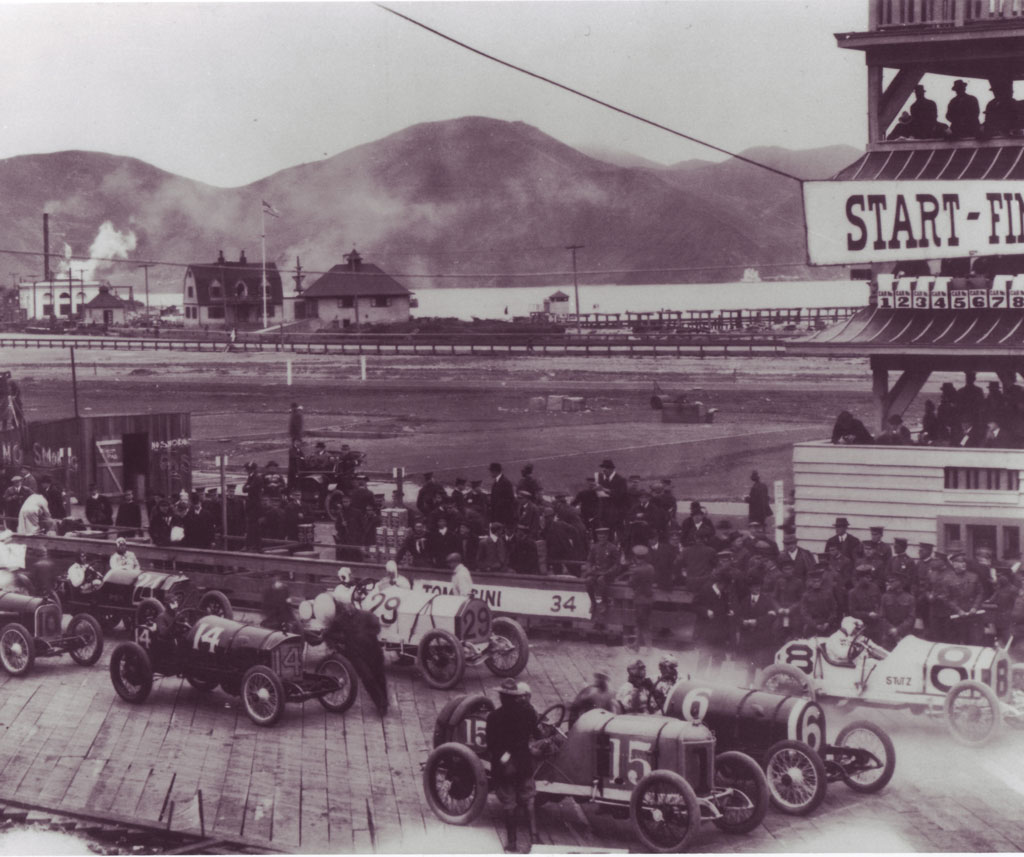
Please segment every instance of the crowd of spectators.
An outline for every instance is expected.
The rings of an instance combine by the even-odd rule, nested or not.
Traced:
[[[1014,383],[1003,389],[999,381],[988,382],[987,392],[976,383],[976,374],[966,371],[964,385],[958,389],[952,382],[942,383],[938,406],[931,398],[925,401],[919,431],[913,434],[898,414],[889,415],[885,428],[875,437],[850,411],[841,411],[833,426],[831,442],[835,444],[864,444],[946,446],[1012,449],[1024,448],[1024,389]]]
[[[940,122],[937,104],[926,96],[923,84],[914,87],[915,98],[901,115],[888,135],[888,140],[909,139],[985,139],[1018,135],[1024,127],[1024,105],[1013,98],[1013,79],[1007,76],[988,80],[992,97],[986,105],[983,119],[978,99],[967,92],[968,82],[958,79],[952,84],[953,96],[948,103],[945,115],[946,122]]]

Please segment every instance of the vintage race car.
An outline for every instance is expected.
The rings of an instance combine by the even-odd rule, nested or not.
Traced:
[[[555,752],[540,761],[535,774],[537,804],[570,797],[579,803],[603,806],[631,820],[635,834],[648,852],[682,851],[690,844],[702,821],[710,821],[728,833],[748,833],[762,823],[770,800],[764,775],[754,760],[740,752],[716,753],[716,738],[705,725],[657,715],[618,715],[602,710],[585,711],[566,733],[561,728],[566,708],[559,703],[541,714],[542,730],[554,739]],[[428,804],[438,817],[451,824],[468,825],[483,811],[490,788],[490,766],[486,752],[486,718],[495,706],[484,694],[452,699],[436,718],[433,749],[423,768],[423,785]]]
[[[149,697],[155,676],[183,676],[197,691],[210,691],[219,686],[230,695],[240,695],[246,715],[259,726],[271,726],[281,718],[286,702],[301,702],[315,698],[330,712],[345,712],[354,702],[358,691],[355,670],[345,657],[334,655],[322,661],[314,673],[304,670],[305,639],[300,635],[245,624],[187,607],[170,616],[154,598],[142,602],[150,619],[135,628],[136,641],[120,643],[111,655],[110,674],[115,691],[130,704],[141,704]]]
[[[891,739],[882,729],[867,721],[852,722],[839,731],[834,746],[827,742],[825,713],[817,703],[809,699],[756,690],[710,685],[702,681],[682,680],[673,687],[664,705],[664,713],[668,716],[704,723],[713,731],[719,748],[743,752],[758,761],[764,770],[773,805],[783,812],[802,815],[815,810],[824,799],[828,782],[841,781],[856,792],[869,793],[881,790],[892,778],[895,768],[895,752]]]
[[[191,599],[196,589],[186,575],[154,571],[144,571],[137,575],[129,572],[111,571],[105,575],[78,587],[72,585],[66,574],[57,579],[55,592],[66,613],[86,612],[95,617],[105,631],[113,630],[120,622],[130,631],[138,619],[139,606],[147,599],[154,599],[164,606],[173,594],[181,604]],[[215,590],[198,591],[198,609],[204,613],[232,619],[233,613],[229,599],[222,592]],[[146,622],[147,616],[141,616],[142,621]]]
[[[47,596],[40,597],[12,591],[0,592],[0,664],[10,675],[21,676],[30,672],[36,657],[50,657],[67,653],[78,665],[89,666],[99,661],[103,648],[103,634],[98,622],[90,615],[84,613],[72,616],[65,633],[62,629],[63,615],[59,604]]]
[[[982,746],[997,734],[1003,718],[1019,723],[1019,713],[1008,704],[1011,694],[1011,666],[1005,649],[930,642],[908,635],[889,652],[859,634],[852,640],[849,658],[837,659],[830,655],[824,638],[797,639],[786,644],[776,653],[775,662],[763,671],[758,682],[763,689],[784,693],[805,693],[816,699],[843,699],[866,705],[908,709],[914,713],[927,713],[944,716],[954,738],[970,746]]]
[[[517,676],[526,666],[529,656],[528,640],[522,626],[511,618],[493,616],[488,605],[480,599],[408,589],[394,586],[379,590],[372,580],[357,581],[351,588],[343,584],[299,605],[299,616],[305,621],[327,622],[333,617],[339,603],[352,602],[361,609],[375,614],[381,623],[380,639],[385,649],[410,659],[415,658],[427,683],[438,689],[450,689],[462,679],[466,666],[484,663],[493,674],[503,677]]]

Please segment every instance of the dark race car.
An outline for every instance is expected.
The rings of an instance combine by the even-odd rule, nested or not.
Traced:
[[[541,714],[542,727],[556,749],[539,762],[535,775],[537,804],[571,797],[579,803],[597,805],[631,821],[635,834],[647,852],[682,851],[691,843],[702,821],[710,821],[727,833],[748,833],[762,823],[770,801],[764,775],[754,760],[740,752],[716,753],[716,736],[704,725],[656,715],[613,714],[603,710],[586,711],[565,733],[561,728],[566,708],[559,703]],[[495,706],[485,695],[473,695],[452,699],[437,717],[433,739],[435,747],[424,764],[423,781],[427,802],[438,817],[451,824],[468,825],[483,812],[491,786],[490,765],[486,751],[486,719]]]
[[[110,664],[111,679],[117,693],[130,704],[142,704],[152,691],[154,676],[182,676],[198,691],[211,691],[219,685],[227,694],[240,695],[246,715],[259,726],[271,726],[281,718],[286,703],[316,699],[329,711],[341,713],[353,705],[358,690],[355,671],[346,658],[335,654],[322,661],[313,673],[304,669],[305,640],[302,636],[245,624],[219,616],[203,615],[194,607],[168,612],[155,599],[146,599],[139,607],[149,618],[135,628],[136,642],[122,642],[113,651]]]
[[[68,653],[78,665],[89,666],[99,661],[103,648],[103,634],[98,622],[90,615],[83,613],[73,616],[68,625],[66,632],[62,631],[62,613],[60,605],[48,597],[33,596],[18,592],[9,591],[0,593],[0,664],[10,675],[21,676],[30,672],[36,657],[50,657]]]
[[[742,751],[758,761],[764,769],[773,806],[784,812],[801,815],[813,811],[824,799],[828,782],[843,781],[849,788],[861,793],[878,792],[889,782],[895,770],[895,752],[891,740],[884,731],[869,721],[851,722],[840,730],[833,745],[827,742],[825,713],[818,704],[808,699],[763,691],[711,685],[703,681],[682,680],[673,687],[664,705],[665,715],[705,723],[715,734],[719,748]]]
[[[66,614],[84,612],[96,617],[104,631],[111,631],[121,622],[128,631],[132,629],[137,621],[145,622],[149,616],[139,616],[140,605],[148,599],[153,599],[165,607],[172,595],[181,603],[191,600],[196,589],[187,576],[168,572],[144,571],[137,575],[131,572],[109,571],[104,576],[97,572],[80,587],[73,586],[66,574],[57,579],[54,590]],[[218,590],[201,590],[198,595],[198,610],[203,613],[232,619],[233,613],[229,598]]]

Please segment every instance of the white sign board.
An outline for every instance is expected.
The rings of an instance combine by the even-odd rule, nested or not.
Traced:
[[[475,580],[471,596],[482,600],[495,612],[512,614],[569,618],[589,619],[591,614],[590,598],[584,591],[532,588],[480,583]],[[417,578],[414,583],[414,589],[437,593],[448,594],[451,589],[450,583]]]
[[[1024,253],[1024,181],[923,181],[832,181],[804,182],[803,187],[808,253],[812,265],[865,264],[875,262]]]

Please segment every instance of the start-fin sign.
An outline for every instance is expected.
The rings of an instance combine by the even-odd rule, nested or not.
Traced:
[[[825,265],[950,258],[978,255],[1024,255],[1024,181],[805,181],[803,188],[808,253],[811,264]]]

